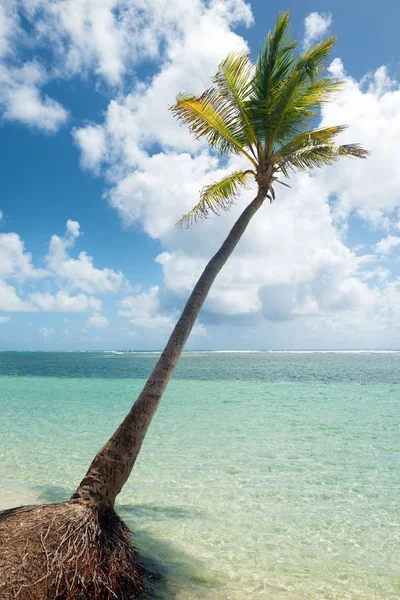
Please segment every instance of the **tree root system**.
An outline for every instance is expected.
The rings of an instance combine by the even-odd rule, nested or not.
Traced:
[[[131,600],[145,597],[143,584],[146,574],[139,564],[131,539],[131,531],[112,509],[100,512],[95,508],[78,502],[20,507],[0,512],[0,600]]]

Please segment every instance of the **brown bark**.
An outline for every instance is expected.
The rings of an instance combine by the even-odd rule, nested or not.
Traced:
[[[99,508],[109,508],[114,505],[115,499],[130,475],[150,423],[173,372],[202,306],[215,279],[238,243],[253,216],[263,203],[266,194],[259,190],[258,195],[246,208],[236,222],[219,250],[208,263],[193,290],[159,360],[139,396],[124,420],[106,444],[95,457],[72,499],[78,501],[93,504]]]

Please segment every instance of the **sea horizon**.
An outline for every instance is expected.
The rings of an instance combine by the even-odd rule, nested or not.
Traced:
[[[326,348],[324,349],[233,349],[206,349],[198,350],[194,349],[188,350],[183,350],[182,354],[201,353],[241,353],[245,354],[252,353],[291,353],[295,354],[316,353],[330,353],[347,354],[370,353],[400,353],[400,348],[378,348],[364,349],[360,348],[348,349],[336,349]],[[152,350],[112,349],[88,349],[84,350],[80,349],[64,350],[55,349],[49,350],[31,349],[33,350],[21,349],[19,350],[0,350],[0,354],[25,353],[45,354],[60,353],[70,354],[71,353],[94,353],[117,354],[135,353],[146,354],[161,354],[163,350],[157,349]]]

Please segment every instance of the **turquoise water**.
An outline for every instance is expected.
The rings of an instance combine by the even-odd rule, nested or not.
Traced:
[[[155,559],[163,577],[155,593],[158,599],[239,600],[283,599],[292,600],[395,600],[400,598],[400,514],[399,479],[400,353],[185,353],[151,427],[132,476],[119,498],[118,510],[131,527],[141,553]],[[0,354],[0,508],[26,503],[67,500],[94,455],[125,414],[155,362],[157,354],[73,354],[21,354]]]

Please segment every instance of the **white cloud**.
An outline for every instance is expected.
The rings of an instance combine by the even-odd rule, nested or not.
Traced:
[[[10,321],[10,317],[2,316],[0,318],[0,325],[2,325],[6,324]]]
[[[126,166],[146,169],[149,158],[144,149],[154,142],[164,144],[166,148],[176,147],[182,150],[198,152],[199,146],[193,142],[185,128],[179,126],[168,109],[179,91],[188,89],[194,92],[200,92],[208,86],[218,64],[230,50],[247,48],[245,41],[231,30],[232,24],[238,22],[250,23],[251,14],[246,4],[240,0],[219,1],[215,0],[207,6],[196,0],[195,2],[182,4],[183,18],[179,21],[178,32],[174,28],[167,38],[163,66],[148,86],[140,83],[125,97],[120,96],[110,102],[101,132],[99,125],[91,125],[74,131],[75,140],[82,150],[82,160],[84,165],[97,166],[99,161],[111,162],[124,172]]]
[[[37,63],[26,63],[21,67],[13,67],[0,65],[0,110],[4,119],[15,120],[27,125],[41,129],[49,133],[55,132],[67,119],[68,113],[57,101],[41,93],[40,87],[46,83],[48,78],[43,70]]]
[[[27,280],[36,280],[46,276],[48,272],[42,269],[36,269],[32,263],[32,257],[30,253],[25,252],[24,243],[16,233],[8,233],[4,234],[0,234],[0,310],[7,311],[33,311],[37,308],[30,302],[25,301],[20,298],[15,287],[14,283],[22,284]],[[14,282],[11,285],[10,281]]]
[[[400,237],[398,236],[389,235],[385,238],[383,238],[374,246],[375,252],[382,254],[389,254],[395,247],[400,246]]]
[[[3,221],[4,217],[4,214],[2,210],[0,210],[0,222]]]
[[[80,252],[77,259],[71,258],[68,253],[74,245],[76,240],[80,235],[80,227],[78,222],[69,220],[67,223],[67,230],[65,234],[62,238],[56,235],[53,235],[50,242],[48,254],[45,259],[47,266],[54,274],[58,278],[67,285],[70,289],[79,289],[89,294],[109,292],[114,292],[118,290],[124,282],[124,278],[122,272],[116,272],[109,268],[97,269],[93,263],[93,258],[83,251]]]
[[[37,292],[29,294],[29,300],[42,311],[49,312],[86,312],[91,310],[102,311],[102,303],[99,299],[80,293],[75,296],[70,296],[67,292],[60,290],[54,295],[47,292]]]
[[[116,208],[127,223],[141,222],[146,232],[155,238],[174,237],[174,223],[190,204],[197,201],[198,191],[218,167],[218,161],[205,152],[193,158],[188,151],[199,151],[186,131],[173,118],[168,109],[178,91],[188,89],[200,92],[207,85],[219,62],[230,50],[247,48],[245,41],[231,30],[232,23],[241,22],[250,23],[251,14],[247,6],[239,0],[223,3],[214,0],[208,7],[199,2],[185,5],[186,17],[180,24],[180,35],[172,35],[167,41],[164,66],[147,87],[140,83],[127,97],[120,97],[110,102],[103,125],[91,125],[74,131],[75,142],[81,147],[83,164],[97,170],[102,162],[108,169],[108,175],[116,184],[109,196],[110,203]],[[136,297],[127,298],[121,305],[121,313],[128,317],[135,326],[149,327],[172,328],[173,319],[170,315],[159,312],[158,288],[153,288],[148,292],[143,292]],[[154,142],[165,145],[169,151],[150,156],[145,149]],[[171,152],[171,148],[179,148],[178,153]],[[209,42],[204,46],[205,36]]]
[[[135,65],[142,59],[159,61],[160,48],[176,48],[188,27],[195,29],[198,22],[203,24],[204,30],[199,32],[197,43],[204,45],[201,33],[213,36],[213,31],[219,22],[233,24],[241,21],[249,24],[252,18],[249,6],[242,0],[212,0],[206,9],[202,0],[176,0],[172,3],[167,0],[49,0],[5,0],[0,7],[0,112],[5,119],[12,119],[51,133],[57,130],[67,119],[68,113],[60,103],[42,92],[43,86],[51,80],[93,74],[97,81],[117,88],[122,86],[125,76],[131,76]],[[99,154],[98,148],[93,145],[96,132],[92,131],[90,140],[88,134],[79,142]],[[26,49],[33,59],[24,63]],[[28,26],[21,27],[21,14]],[[208,23],[199,18],[208,13]]]
[[[93,263],[93,259],[84,252],[80,252],[77,259],[70,258],[69,253],[80,234],[80,226],[77,221],[67,220],[65,236],[61,237],[54,235],[51,239],[48,253],[45,258],[48,269],[38,269],[33,266],[31,254],[25,251],[24,243],[17,233],[0,234],[0,310],[9,311],[82,312],[93,311],[102,312],[102,301],[93,295],[118,291],[125,282],[123,274],[107,268],[97,269]],[[46,289],[26,292],[27,282],[44,280],[44,286],[48,288],[49,284],[58,284],[59,289],[54,294]],[[77,294],[71,294],[74,289],[83,290]],[[25,290],[25,299],[20,296]]]
[[[94,314],[87,320],[86,324],[87,326],[92,327],[103,329],[105,329],[109,326],[109,322],[105,316],[98,314]]]
[[[137,295],[124,298],[119,305],[121,309],[117,312],[122,316],[127,317],[132,325],[139,328],[150,329],[155,329],[163,331],[173,329],[174,321],[171,316],[160,313],[159,286],[152,286],[148,292],[141,292]]]
[[[102,123],[91,123],[72,132],[85,168],[104,172],[112,186],[107,197],[126,223],[137,223],[162,245],[163,252],[158,258],[166,282],[162,295],[157,287],[122,300],[119,311],[136,327],[166,331],[172,328],[176,315],[163,307],[165,297],[171,306],[184,300],[211,254],[216,250],[250,194],[245,194],[233,212],[200,224],[191,232],[176,230],[174,221],[197,200],[200,187],[238,164],[236,158],[222,167],[203,145],[192,141],[185,128],[178,125],[168,110],[178,91],[200,92],[208,86],[219,62],[230,50],[246,48],[245,40],[231,30],[235,24],[250,24],[252,12],[242,0],[213,0],[209,3],[159,0],[53,0],[21,0],[27,20],[33,25],[36,48],[52,48],[56,59],[50,71],[37,62],[3,62],[0,72],[3,83],[3,114],[51,131],[60,126],[67,116],[63,108],[40,91],[53,76],[66,77],[95,73],[97,79],[116,87]],[[345,79],[344,92],[322,110],[322,124],[350,123],[351,127],[342,137],[342,141],[360,142],[373,153],[368,161],[344,161],[313,176],[302,175],[293,179],[291,191],[283,191],[273,206],[264,206],[218,278],[205,307],[207,311],[232,319],[263,315],[271,321],[312,319],[316,327],[322,319],[336,331],[393,324],[398,317],[398,282],[388,282],[389,273],[378,264],[365,271],[370,255],[358,256],[345,245],[345,220],[353,213],[377,227],[394,226],[393,214],[399,207],[400,181],[396,161],[400,124],[400,92],[383,67],[359,81],[347,76],[339,58],[331,65],[332,74]],[[124,282],[121,272],[95,267],[93,258],[83,251],[74,259],[71,252],[80,234],[79,224],[70,220],[64,237],[53,236],[46,259],[49,276],[61,289],[55,293],[44,291],[29,294],[27,301],[19,298],[14,284],[27,278],[30,267],[34,278],[43,277],[22,248],[11,260],[13,266],[0,265],[5,270],[3,286],[13,310],[50,310],[82,308],[96,312],[88,319],[105,319],[91,302],[99,302],[92,294],[120,291]],[[18,17],[8,2],[0,14],[0,31],[7,31],[0,45],[0,55],[8,57],[20,34]],[[123,94],[124,77],[143,57],[152,59],[159,70],[149,82],[136,82],[128,94]],[[305,21],[305,45],[323,37],[332,21],[331,14],[310,13]],[[381,273],[380,289],[367,282]],[[386,249],[390,236],[375,246]],[[151,156],[155,144],[162,150]]]
[[[81,235],[79,222],[68,219],[66,223],[66,234],[71,236],[71,238],[76,238],[80,236]]]
[[[399,206],[400,181],[396,180],[396,149],[400,131],[396,120],[400,112],[398,85],[389,80],[384,67],[358,82],[345,74],[341,62],[335,59],[331,67],[332,74],[345,79],[344,92],[322,109],[322,125],[349,123],[351,128],[342,135],[342,142],[360,142],[374,153],[368,161],[343,160],[338,164],[313,175],[303,174],[293,178],[291,190],[281,191],[276,202],[262,208],[212,288],[204,310],[229,319],[264,315],[269,321],[321,319],[337,324],[352,322],[362,329],[368,317],[382,324],[382,314],[395,316],[395,311],[387,311],[388,298],[395,295],[387,283],[388,272],[375,265],[373,271],[366,271],[366,265],[375,259],[371,255],[358,256],[345,245],[343,222],[353,211],[370,223],[383,226],[389,224],[394,209]],[[199,224],[190,232],[175,229],[174,223],[188,208],[197,202],[200,187],[239,165],[236,156],[223,169],[204,146],[191,141],[186,130],[178,126],[166,109],[177,92],[184,90],[199,92],[207,87],[220,59],[231,49],[245,47],[244,41],[230,31],[230,22],[214,21],[212,32],[217,43],[205,48],[197,43],[197,35],[211,15],[205,11],[192,29],[190,22],[181,39],[173,40],[167,50],[168,61],[148,85],[140,85],[124,98],[120,96],[110,103],[103,122],[75,131],[75,140],[80,147],[85,165],[104,169],[112,185],[107,198],[126,223],[139,223],[148,234],[162,243],[163,251],[156,259],[162,266],[165,285],[164,294],[182,300],[187,297],[207,261],[217,249],[242,208],[252,197],[248,191],[231,212]],[[153,316],[166,318],[158,290],[143,293],[120,306],[120,313],[132,319],[134,324],[152,322]],[[306,25],[309,41],[323,36],[331,21],[330,15],[309,15]],[[379,289],[367,283],[368,278],[380,274],[383,288]],[[147,150],[154,141],[162,147],[160,152],[150,155]],[[143,307],[157,303],[150,315]],[[91,140],[93,132],[101,142],[98,146]],[[194,78],[192,64],[198,65]]]
[[[137,328],[151,330],[156,333],[163,340],[166,333],[171,333],[174,326],[180,314],[175,311],[169,314],[162,311],[159,290],[159,286],[153,286],[147,291],[142,291],[134,296],[126,297],[120,301],[118,314],[127,318],[130,324]],[[202,323],[196,323],[192,331],[192,336],[207,336],[207,331]]]
[[[82,166],[89,169],[97,170],[98,165],[101,163],[105,149],[105,133],[103,128],[98,125],[89,125],[81,129],[73,130],[73,134],[79,146],[82,150]]]
[[[59,102],[42,93],[41,89],[49,80],[49,75],[41,64],[39,60],[23,61],[22,55],[27,45],[30,52],[34,54],[37,38],[29,39],[29,35],[20,25],[19,11],[22,7],[20,3],[10,0],[5,0],[0,6],[0,115],[5,119],[18,121],[26,125],[43,130],[49,133],[54,133],[66,120],[69,115]]]
[[[16,47],[18,42],[23,40],[26,41],[25,32],[21,26],[20,10],[21,6],[19,1],[11,0],[2,0],[0,7],[0,59],[11,58],[15,60],[18,48]]]
[[[121,179],[109,194],[109,202],[119,213],[127,224],[141,222],[146,232],[153,238],[162,238],[170,232],[178,218],[184,213],[189,206],[197,202],[199,191],[214,173],[217,168],[217,160],[206,153],[193,157],[187,153],[160,153],[146,158],[141,162],[141,168],[134,170]]]
[[[10,43],[11,39],[15,34],[17,26],[16,19],[16,13],[15,8],[10,1],[4,1],[0,6],[0,59],[6,55],[10,52]]]
[[[221,315],[242,315],[261,312],[269,319],[283,319],[306,314],[312,314],[361,306],[368,292],[367,286],[355,279],[364,262],[348,249],[338,237],[327,202],[326,192],[316,177],[301,175],[292,182],[292,191],[283,191],[273,205],[264,205],[253,221],[234,254],[218,277],[212,288],[206,305],[208,309]],[[252,197],[248,192],[243,199],[242,207],[237,206],[222,219],[217,217],[199,224],[191,232],[176,232],[174,246],[182,249],[163,254],[156,259],[162,266],[166,285],[174,294],[183,297],[189,293],[207,260],[218,247],[241,209]],[[162,239],[171,246],[170,236]],[[280,301],[282,295],[286,296],[290,301]]]
[[[44,338],[46,339],[54,335],[55,331],[53,327],[46,328],[46,327],[39,326],[37,330],[39,334],[40,335]]]
[[[48,272],[41,269],[35,269],[32,264],[32,258],[31,254],[25,252],[24,243],[16,233],[0,234],[0,278],[11,277],[16,280],[23,281],[28,278],[36,279],[44,277]]]
[[[21,299],[18,295],[16,290],[14,286],[8,284],[0,279],[0,310],[9,312],[20,311],[28,312],[37,310],[37,308],[32,304]]]
[[[45,0],[22,0],[28,17],[34,25],[37,39],[43,43],[50,43],[61,63],[59,68],[66,73],[73,74],[91,70],[111,84],[118,84],[126,71],[139,60],[146,58],[155,58],[160,50],[161,45],[181,36],[189,21],[193,24],[196,18],[204,9],[200,0],[192,0],[189,5],[185,0],[176,0],[172,3],[165,0],[55,0],[50,4]],[[213,0],[211,3],[215,17],[233,22],[239,20],[250,21],[251,11],[242,0]]]
[[[355,160],[343,160],[331,167],[322,171],[318,175],[332,196],[336,196],[338,200],[336,216],[345,219],[354,211],[363,219],[377,227],[389,227],[393,211],[400,205],[400,173],[397,167],[397,150],[400,133],[400,93],[399,84],[390,79],[385,67],[381,67],[358,82],[346,74],[340,59],[335,59],[331,66],[332,74],[345,81],[343,90],[332,103],[324,105],[322,112],[322,126],[336,124],[350,124],[349,128],[340,136],[340,142],[359,142],[372,153],[367,161]]]
[[[315,42],[321,39],[325,34],[330,26],[332,22],[332,17],[330,13],[324,13],[312,12],[306,17],[304,21],[305,31],[304,44],[306,47]]]

